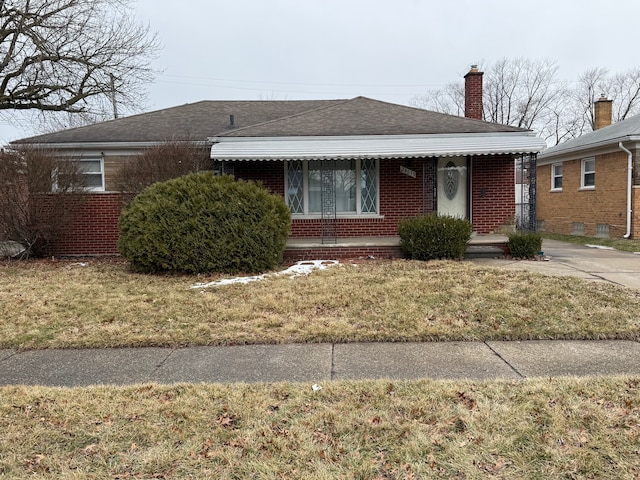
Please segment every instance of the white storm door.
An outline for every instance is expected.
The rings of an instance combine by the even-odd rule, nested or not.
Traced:
[[[437,184],[437,198],[438,214],[467,219],[467,207],[468,203],[467,198],[468,173],[466,157],[446,157],[444,158],[439,158],[437,172],[438,179]]]

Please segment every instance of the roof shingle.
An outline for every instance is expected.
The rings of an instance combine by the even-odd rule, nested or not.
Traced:
[[[363,97],[357,97],[350,100],[262,101],[204,101],[131,116],[87,126],[16,140],[13,144],[53,144],[130,143],[143,143],[179,140],[204,141],[208,138],[219,136],[246,137],[327,136],[394,135],[513,132],[521,129],[384,102]],[[234,127],[230,125],[230,115],[234,116]]]

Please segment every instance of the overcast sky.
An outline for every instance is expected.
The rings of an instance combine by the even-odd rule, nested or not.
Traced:
[[[560,79],[572,81],[588,68],[603,67],[613,72],[621,72],[639,66],[640,31],[634,25],[640,16],[640,2],[636,0],[582,1],[566,0],[260,0],[137,0],[134,5],[138,19],[156,31],[163,47],[155,66],[162,71],[151,88],[146,110],[153,110],[203,100],[230,99],[275,99],[279,100],[349,98],[361,95],[407,105],[412,97],[461,79],[472,64],[489,65],[502,58],[550,59],[557,62]],[[29,134],[24,123],[16,130],[5,118],[0,123],[0,140],[4,142]]]

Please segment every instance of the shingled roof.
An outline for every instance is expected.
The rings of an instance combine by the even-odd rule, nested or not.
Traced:
[[[228,130],[218,136],[233,137],[274,137],[392,135],[439,134],[470,133],[521,132],[522,129],[461,117],[375,100],[364,97],[357,97],[350,100],[321,107],[264,123],[232,130]]]
[[[235,128],[240,128],[261,123],[315,109],[341,103],[346,100],[306,100],[302,101],[203,101],[150,112],[85,126],[18,140],[12,143],[39,144],[91,143],[143,143],[176,140],[205,140],[209,137],[225,133],[231,128],[229,116],[233,115]]]
[[[87,126],[16,140],[14,144],[81,144],[114,143],[145,143],[178,140],[204,141],[208,138],[217,137],[351,136],[515,132],[523,132],[521,129],[384,102],[363,97],[357,97],[350,100],[266,101],[204,101],[131,116]],[[229,124],[233,114],[234,125]]]
[[[603,128],[590,132],[571,140],[565,142],[546,150],[539,158],[541,164],[548,163],[564,157],[570,157],[576,155],[580,155],[587,151],[606,149],[618,150],[618,144],[621,142],[636,142],[640,141],[640,115],[636,115]]]

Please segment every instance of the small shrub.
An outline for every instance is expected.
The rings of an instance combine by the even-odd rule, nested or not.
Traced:
[[[526,258],[528,259],[533,258],[541,251],[542,245],[542,236],[538,233],[514,233],[509,236],[508,244],[507,244],[511,256],[517,258]]]
[[[446,216],[440,216],[436,214],[416,217],[404,220],[399,224],[399,233],[402,249],[409,258],[420,260],[441,259],[458,259],[463,257],[471,237],[472,227],[467,220]]]
[[[131,262],[133,269],[145,272],[156,272],[160,271],[194,273],[211,272],[237,273],[242,272],[261,272],[272,268],[281,263],[291,223],[290,212],[282,197],[270,193],[267,189],[252,182],[236,180],[228,176],[216,176],[211,173],[193,174],[151,185],[133,199],[131,203],[123,209],[120,219],[119,251]]]

